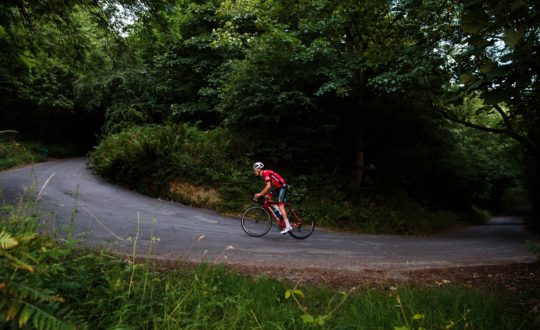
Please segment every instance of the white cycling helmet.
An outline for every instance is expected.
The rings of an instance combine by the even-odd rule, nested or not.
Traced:
[[[253,167],[254,171],[256,169],[260,169],[264,168],[264,164],[261,162],[257,162],[255,163],[254,163]]]

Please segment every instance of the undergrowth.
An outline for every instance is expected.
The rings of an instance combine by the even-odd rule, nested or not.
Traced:
[[[347,292],[290,284],[267,278],[252,278],[214,265],[204,264],[192,269],[180,263],[171,268],[164,269],[150,259],[141,263],[133,263],[131,259],[100,252],[95,253],[66,248],[42,237],[17,234],[8,238],[19,243],[15,246],[1,245],[2,255],[10,254],[16,261],[12,262],[2,257],[1,284],[0,325],[18,328],[29,324],[38,329],[84,328],[93,329],[193,329],[309,329],[313,328],[348,329],[524,329],[533,324],[507,312],[504,305],[492,294],[464,287],[426,288],[406,287],[387,290],[365,288]],[[3,230],[2,242],[6,241],[5,235],[12,235]]]
[[[46,144],[28,140],[21,136],[16,131],[6,130],[0,130],[0,171],[22,165],[29,165],[44,161],[51,157],[58,158],[79,155],[82,153],[81,148],[72,144],[66,143],[61,145],[57,144]]]
[[[225,129],[203,131],[191,126],[179,124],[134,127],[104,138],[96,149],[91,153],[91,162],[96,172],[115,181],[125,184],[143,193],[202,207],[213,208],[228,214],[241,213],[252,201],[252,195],[262,189],[264,183],[252,174],[251,165],[255,161],[242,153],[242,148]],[[463,221],[464,214],[436,210],[419,204],[405,195],[383,195],[371,189],[355,190],[350,188],[345,181],[327,173],[292,172],[286,169],[275,169],[285,177],[293,191],[303,195],[303,199],[294,201],[296,206],[309,209],[315,216],[317,225],[344,230],[375,233],[423,234],[439,231]]]
[[[16,166],[23,164],[29,164],[45,160],[46,158],[44,154],[39,152],[39,148],[37,145],[25,143],[4,137],[0,133],[0,170],[4,170]]]

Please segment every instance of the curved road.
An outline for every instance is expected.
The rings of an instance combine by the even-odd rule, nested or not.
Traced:
[[[393,269],[406,270],[430,267],[472,266],[527,262],[532,262],[536,259],[528,250],[526,241],[533,237],[523,229],[518,218],[495,218],[487,225],[469,227],[450,234],[425,237],[408,237],[336,233],[317,228],[314,234],[306,240],[296,240],[289,236],[282,236],[275,227],[263,238],[252,238],[243,233],[237,218],[223,216],[208,210],[195,208],[172,202],[150,198],[114,185],[93,174],[86,164],[87,158],[77,158],[49,162],[0,172],[0,204],[12,202],[20,198],[22,192],[33,187],[34,198],[39,194],[39,207],[46,211],[44,220],[49,228],[63,228],[73,222],[75,230],[86,247],[103,247],[119,253],[130,253],[134,243],[127,238],[136,238],[138,219],[141,223],[136,251],[140,255],[146,255],[148,247],[152,246],[152,255],[166,259],[197,261],[203,260],[253,266],[282,266],[298,269],[322,268],[337,271],[389,270]]]

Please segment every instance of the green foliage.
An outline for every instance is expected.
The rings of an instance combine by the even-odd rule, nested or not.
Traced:
[[[96,171],[104,176],[113,177],[119,181],[127,183],[135,182],[140,178],[148,173],[152,173],[157,152],[159,152],[157,147],[163,145],[157,134],[156,127],[147,126],[145,127],[136,127],[130,130],[126,130],[118,134],[110,136],[102,141],[100,145],[92,155],[92,160]],[[166,141],[163,141],[164,146]]]
[[[246,192],[253,190],[254,181],[244,169],[243,166],[250,166],[250,161],[242,158],[237,158],[238,150],[233,151],[236,145],[234,139],[226,130],[220,129],[205,131],[190,126],[179,124],[168,124],[139,127],[135,127],[107,137],[102,142],[90,156],[95,169],[98,173],[148,192],[154,191],[163,196],[173,198],[168,185],[173,179],[180,179],[195,185],[215,187],[224,196],[219,207],[227,210],[241,208],[244,199],[251,195]],[[143,186],[136,186],[142,180]],[[237,167],[240,162],[242,167]]]
[[[13,136],[7,133],[3,134],[0,131],[0,170],[3,170],[22,165],[28,165],[44,161],[51,157],[57,158],[64,157],[68,157],[76,155],[80,155],[81,150],[80,146],[70,143],[64,143],[60,145],[56,144],[40,143],[22,138],[19,136]]]
[[[460,86],[460,92],[465,95],[474,95],[480,97],[487,104],[470,120],[465,120],[467,125],[508,136],[519,143],[519,151],[523,153],[524,186],[528,191],[534,219],[539,219],[540,210],[537,206],[540,199],[540,178],[538,170],[540,163],[538,152],[540,137],[540,117],[536,105],[540,100],[538,76],[539,72],[536,60],[530,55],[539,50],[540,42],[536,35],[540,24],[539,5],[529,1],[518,0],[503,4],[497,1],[487,1],[480,3],[473,1],[465,1],[461,19],[462,27],[461,36],[466,46],[454,53],[454,58],[461,64],[453,70],[465,77]],[[495,114],[499,119],[496,125],[476,120],[476,116],[485,116],[486,112]],[[535,221],[531,224],[540,228],[540,222]],[[453,112],[449,117],[458,120]]]
[[[518,141],[510,140],[499,135],[491,134],[457,124],[452,124],[450,128],[454,139],[454,150],[450,155],[453,166],[462,188],[463,193],[467,193],[471,202],[498,212],[496,205],[503,205],[508,209],[519,209],[519,204],[523,205],[527,203],[521,194],[515,194],[516,198],[512,201],[506,197],[510,191],[517,192],[523,189],[523,169],[520,165],[526,156],[522,154]],[[451,111],[459,114],[461,118],[489,126],[497,126],[501,124],[499,114],[495,112],[479,98],[465,98],[462,105],[450,106]],[[505,197],[508,202],[504,201]]]
[[[325,157],[315,155],[335,152],[336,148],[331,144],[336,125],[332,113],[317,105],[316,92],[323,80],[317,68],[318,62],[329,59],[317,59],[324,54],[305,55],[313,50],[303,45],[299,35],[293,32],[286,33],[276,29],[267,33],[251,42],[252,47],[248,50],[245,60],[233,63],[231,72],[221,90],[222,98],[220,108],[229,115],[228,125],[240,134],[244,140],[251,141],[254,156],[263,156],[275,163],[282,162],[302,162],[307,159],[317,157],[317,161],[325,162]],[[318,125],[326,120],[326,125]]]
[[[368,190],[360,192],[347,189],[345,184],[337,185],[324,185],[325,179],[317,184],[308,186],[308,192],[304,201],[304,207],[311,210],[315,215],[316,223],[321,226],[340,230],[379,234],[420,234],[435,233],[460,224],[467,220],[472,220],[470,214],[433,208],[420,204],[409,197],[393,192],[380,193],[374,190]]]
[[[300,303],[300,298],[304,298],[304,293],[298,289],[294,288],[285,291],[285,300],[292,298],[299,309],[304,313],[301,318],[304,324],[313,325],[323,327],[328,319],[330,319],[335,312],[347,301],[348,295],[345,291],[340,291],[339,295],[342,299],[334,306],[330,306],[334,299],[334,297],[331,299],[328,307],[324,314],[315,316],[311,315],[308,311],[308,308]]]
[[[44,160],[45,158],[43,154],[38,153],[38,146],[34,144],[23,143],[18,141],[14,140],[7,139],[0,136],[0,170],[7,169],[19,165],[32,163]]]
[[[103,68],[97,76],[93,73],[84,75],[76,84],[76,97],[78,104],[90,111],[104,114],[104,124],[101,131],[105,134],[115,133],[135,125],[158,124],[171,120],[177,122],[184,121],[197,122],[204,127],[213,127],[222,121],[221,115],[213,108],[218,99],[215,87],[221,78],[225,55],[210,47],[212,30],[216,27],[214,15],[218,1],[208,1],[203,3],[187,1],[164,5],[157,3],[150,12],[141,12],[139,18],[131,28],[132,32],[116,50],[121,51],[126,47],[125,52],[116,55],[126,59],[115,66]]]
[[[10,324],[16,325],[20,328],[24,328],[28,323],[37,329],[72,329],[80,322],[68,308],[60,306],[66,301],[64,299],[42,285],[38,274],[43,272],[39,264],[45,254],[42,249],[51,244],[34,234],[27,234],[15,236],[6,231],[2,230],[0,234],[0,324],[6,326]]]
[[[533,113],[529,107],[531,101],[537,99],[537,93],[524,93],[525,90],[534,90],[538,83],[532,76],[537,73],[535,68],[534,61],[529,55],[532,50],[538,48],[540,42],[534,35],[540,21],[538,14],[538,5],[521,1],[514,1],[509,5],[503,5],[495,1],[490,1],[480,4],[474,1],[466,1],[462,15],[462,26],[468,46],[463,53],[456,54],[460,60],[465,56],[469,59],[462,68],[462,72],[468,72],[472,79],[468,80],[464,87],[469,91],[480,91],[480,96],[490,105],[505,103],[509,106],[509,113],[508,118],[513,125],[527,124],[522,119],[532,119]]]
[[[400,317],[405,324],[406,325],[400,326],[394,326],[394,330],[406,330],[417,329],[419,330],[426,329],[424,324],[426,320],[426,315],[424,314],[417,313],[410,317],[407,314],[406,308],[404,305],[400,295],[397,291],[392,294],[395,298],[397,303],[396,307],[399,309]],[[464,328],[468,328],[471,326],[468,319],[468,315],[472,310],[466,310],[463,314],[457,321],[453,320],[446,321],[444,325],[439,328],[446,329],[451,329],[455,328],[459,326]],[[396,287],[391,289],[396,290]]]
[[[75,96],[78,104],[80,104],[90,113],[98,114],[104,111],[104,123],[101,129],[104,134],[108,134],[117,133],[127,128],[138,125],[149,124],[162,117],[159,107],[151,97],[154,86],[152,80],[138,70],[132,69],[124,69],[114,72],[110,72],[100,75],[93,74],[82,77],[75,83]],[[131,101],[126,103],[126,98]]]
[[[11,236],[9,233],[5,232],[0,232],[0,249],[3,250],[7,250],[17,245],[18,245],[18,241],[12,237]]]
[[[95,26],[91,20],[101,18],[99,6],[88,1],[64,3],[60,2],[49,3],[39,2],[10,1],[0,4],[0,25],[3,32],[0,37],[0,44],[3,51],[0,55],[0,91],[2,98],[0,105],[0,121],[2,128],[15,128],[26,136],[45,141],[75,140],[79,143],[86,143],[93,138],[80,134],[94,129],[91,119],[75,108],[72,85],[81,71],[92,70],[90,61],[98,57],[92,55],[96,48],[91,45]]]

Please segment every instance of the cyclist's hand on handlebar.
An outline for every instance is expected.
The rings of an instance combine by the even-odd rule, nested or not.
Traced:
[[[253,198],[255,201],[259,199],[261,195],[259,193],[255,193],[257,194],[254,194],[254,198]]]

